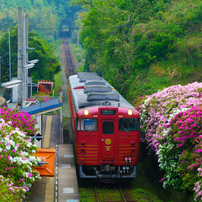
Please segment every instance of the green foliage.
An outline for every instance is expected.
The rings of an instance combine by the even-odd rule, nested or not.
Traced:
[[[13,0],[2,0],[0,6],[0,17],[1,31],[6,32],[8,28],[15,25],[18,20],[18,7],[21,6],[24,12],[29,14],[29,18],[30,28],[35,30],[39,33],[40,37],[43,37],[51,41],[53,41],[56,36],[60,33],[60,29],[57,34],[55,31],[53,36],[53,30],[50,28],[55,29],[56,27],[61,28],[63,24],[67,25],[70,27],[74,27],[74,15],[81,7],[70,7],[69,2],[71,0],[21,0],[17,1]],[[43,29],[47,27],[49,29]]]
[[[198,0],[190,2],[186,0],[181,1],[177,0],[165,0],[161,1],[153,0],[115,0],[111,1],[107,0],[90,1],[80,0],[75,0],[71,2],[82,6],[87,11],[81,11],[78,17],[78,22],[83,25],[84,29],[80,31],[80,42],[85,50],[86,54],[84,69],[88,71],[95,71],[104,77],[129,100],[136,98],[134,97],[153,93],[162,88],[179,83],[184,84],[195,81],[194,79],[201,80],[202,70],[200,70],[200,62],[202,58],[202,40],[201,35],[202,3]]]
[[[38,80],[50,80],[54,81],[54,74],[55,74],[60,71],[61,67],[59,62],[57,58],[54,54],[54,48],[53,44],[49,43],[45,40],[40,39],[38,38],[36,33],[30,33],[29,36],[29,47],[33,47],[36,49],[29,51],[29,60],[31,60],[38,59],[39,61],[40,62],[36,63],[34,67],[28,71],[30,77],[31,76],[32,76],[33,82],[38,83]],[[0,56],[2,56],[1,72],[2,72],[1,77],[1,82],[5,82],[9,81],[9,60],[8,39],[8,35],[6,32],[0,39],[0,45],[1,47],[0,52]],[[11,57],[12,65],[12,77],[17,77],[17,42],[16,44],[17,38],[17,29],[15,26],[11,31],[11,53],[12,59]]]
[[[54,87],[54,96],[59,96],[59,93],[62,92],[62,82],[61,75],[61,71],[59,72],[58,73],[54,75],[54,82],[55,80]]]

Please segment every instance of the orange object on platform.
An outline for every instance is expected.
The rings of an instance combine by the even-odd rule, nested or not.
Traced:
[[[38,81],[37,89],[37,93],[40,93],[51,94],[53,89],[53,82],[51,81]]]
[[[35,171],[36,169],[40,174],[40,176],[52,177],[54,176],[55,160],[55,155],[56,149],[46,149],[40,148],[42,149],[38,149],[38,152],[34,154],[37,155],[42,161],[40,166],[35,167]]]

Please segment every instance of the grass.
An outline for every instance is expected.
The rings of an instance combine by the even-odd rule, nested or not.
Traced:
[[[61,71],[59,72],[58,73],[54,75],[54,82],[55,80],[54,87],[54,96],[59,96],[59,93],[62,92],[62,82],[61,75]]]

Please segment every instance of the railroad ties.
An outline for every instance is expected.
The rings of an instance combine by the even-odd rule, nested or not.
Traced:
[[[74,62],[71,50],[71,46],[68,39],[64,39],[65,42],[63,44],[63,51],[62,49],[63,53],[62,54],[63,60],[65,64],[66,77],[68,78],[70,76],[75,74],[75,62]]]

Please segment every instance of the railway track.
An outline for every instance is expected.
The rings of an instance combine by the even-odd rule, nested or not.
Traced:
[[[129,202],[125,199],[127,198],[124,196],[122,188],[120,186],[116,188],[120,189],[119,190],[121,197],[122,202]],[[97,188],[95,187],[93,188],[94,190],[96,201],[96,202],[100,202],[99,196],[98,195]],[[106,201],[109,202],[110,202],[110,201]],[[114,202],[115,201],[113,201],[113,202]],[[111,201],[111,202],[112,202],[112,201]]]
[[[62,45],[63,46],[62,49],[62,53],[65,66],[66,78],[68,78],[70,76],[75,74],[75,65],[72,54],[71,50],[71,46],[68,39],[66,38],[62,40],[64,41]]]

